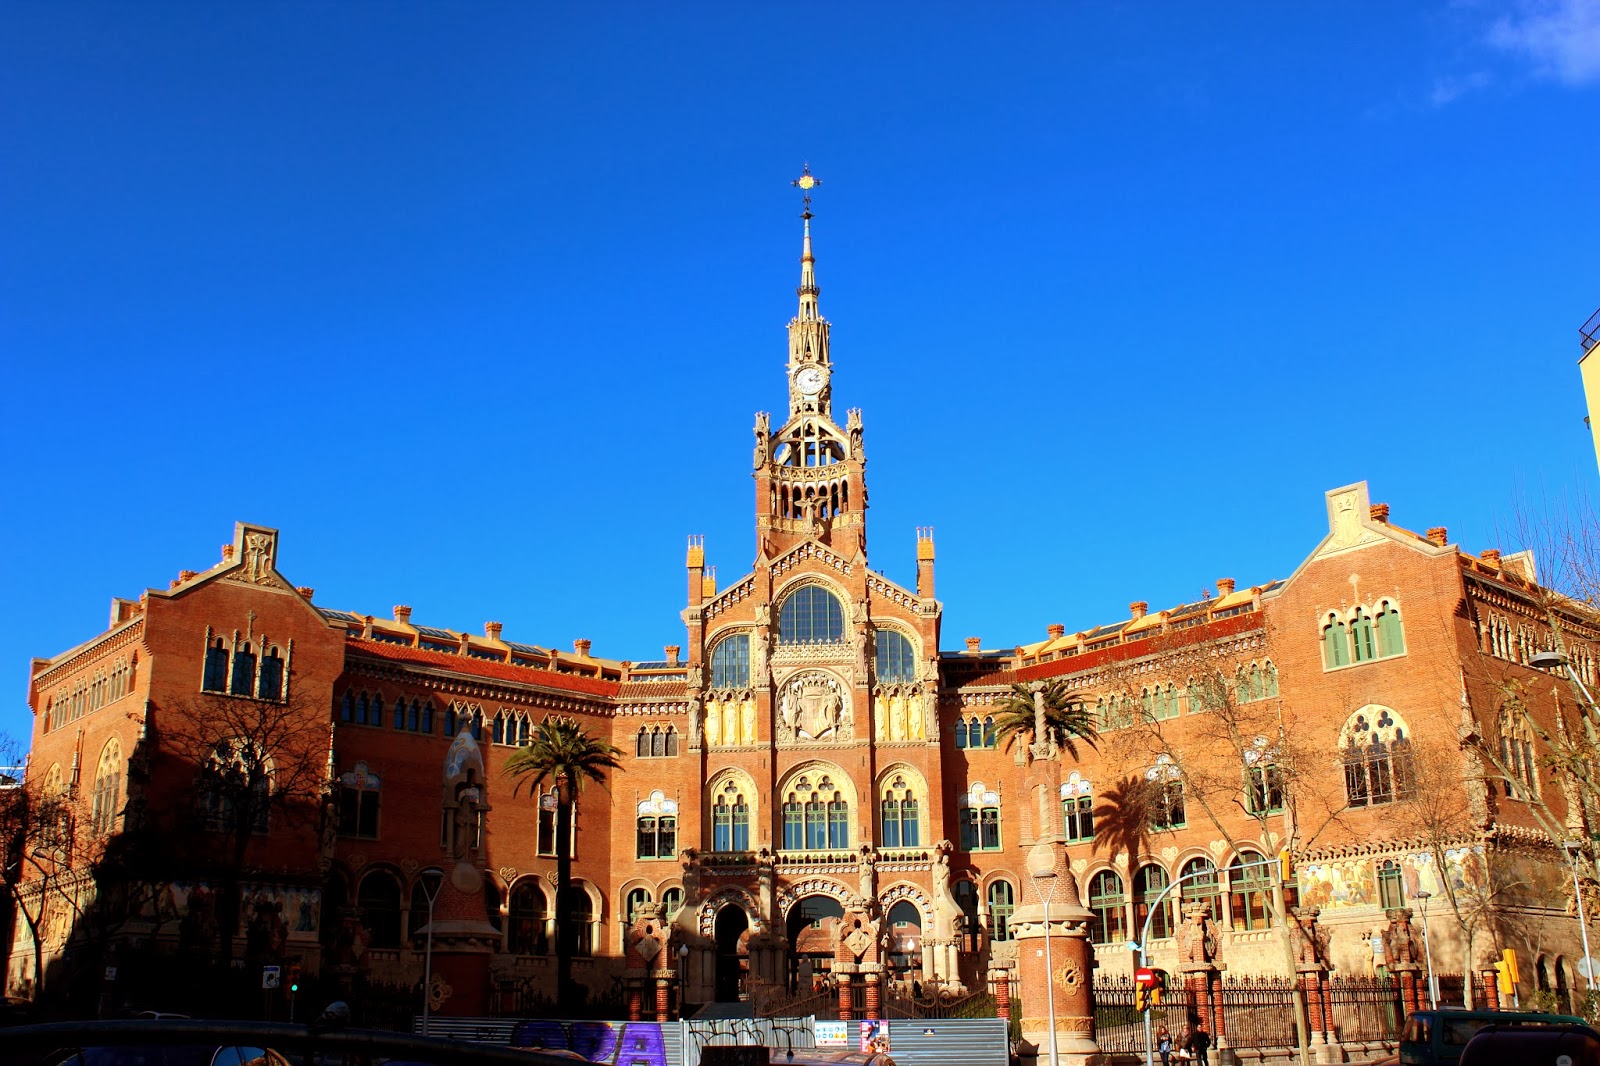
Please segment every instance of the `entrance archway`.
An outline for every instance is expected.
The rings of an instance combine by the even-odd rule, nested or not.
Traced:
[[[803,994],[821,986],[833,966],[835,946],[844,914],[840,901],[829,896],[812,895],[798,899],[789,910],[787,919],[788,961],[788,984],[792,993]]]
[[[908,985],[914,985],[921,965],[922,949],[922,915],[920,909],[910,900],[902,899],[890,908],[885,923],[889,932],[889,944],[887,961],[892,979],[901,981]]]
[[[716,915],[714,927],[716,952],[715,1000],[725,1002],[739,999],[748,960],[740,952],[740,941],[749,928],[749,919],[741,907],[730,904],[722,907]]]

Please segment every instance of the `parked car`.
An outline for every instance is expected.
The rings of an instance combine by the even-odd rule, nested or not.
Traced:
[[[1415,1012],[1407,1018],[1399,1040],[1398,1061],[1403,1066],[1453,1066],[1461,1061],[1463,1051],[1478,1031],[1486,1026],[1518,1027],[1583,1026],[1583,1020],[1573,1016],[1528,1012],[1453,1009],[1443,1008]]]
[[[1480,1028],[1463,1050],[1459,1061],[1461,1066],[1500,1066],[1511,1062],[1521,1066],[1600,1066],[1600,1032],[1586,1025],[1512,1026],[1496,1023]]]

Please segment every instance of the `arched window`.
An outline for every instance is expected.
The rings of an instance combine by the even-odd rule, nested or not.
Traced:
[[[650,753],[650,740],[647,728],[641,727],[636,736],[636,756],[641,758],[648,757]]]
[[[238,736],[217,742],[201,771],[198,788],[202,819],[211,831],[234,832],[242,829],[251,833],[266,833],[268,829],[273,769],[270,757],[259,745]]]
[[[233,657],[231,680],[229,691],[231,695],[248,696],[253,693],[256,670],[256,657],[249,642],[238,647]]]
[[[1186,823],[1186,814],[1183,782],[1181,772],[1168,755],[1159,755],[1156,764],[1147,771],[1146,778],[1152,788],[1151,815],[1151,828],[1159,832],[1183,827]]]
[[[424,880],[418,879],[413,885],[410,894],[410,903],[406,921],[406,935],[409,940],[421,935],[426,936],[425,930],[429,920],[428,885]]]
[[[1384,601],[1380,604],[1376,620],[1377,644],[1378,654],[1385,657],[1404,653],[1405,649],[1402,623],[1398,608],[1390,601]]]
[[[919,806],[917,796],[903,775],[898,774],[885,786],[881,800],[881,844],[887,848],[920,846]]]
[[[492,877],[483,877],[483,894],[486,914],[489,922],[497,931],[503,929],[501,910],[501,899],[498,885]]]
[[[1169,894],[1157,907],[1155,901],[1170,884],[1166,870],[1159,865],[1147,864],[1139,869],[1134,879],[1134,930],[1141,936],[1148,920],[1149,935],[1153,938],[1165,938],[1173,935],[1172,899]]]
[[[374,695],[372,701],[368,720],[368,724],[379,727],[383,726],[384,701],[380,693]]]
[[[567,953],[575,957],[590,957],[593,952],[595,916],[593,902],[586,891],[580,886],[575,884],[570,886],[558,902],[558,912],[567,916],[567,920],[558,924],[558,933],[566,942]]]
[[[1233,929],[1250,930],[1264,928],[1269,924],[1272,868],[1268,860],[1257,852],[1242,851],[1229,866],[1230,914]]]
[[[422,721],[421,732],[428,734],[433,734],[433,726],[434,708],[430,699],[422,705]]]
[[[1277,761],[1278,751],[1265,736],[1258,736],[1242,753],[1245,766],[1245,796],[1247,813],[1254,815],[1280,813],[1285,806],[1286,784],[1284,771]]]
[[[711,684],[713,688],[724,689],[746,688],[750,685],[749,634],[737,633],[722,639],[714,646],[711,657]]]
[[[284,674],[284,662],[276,646],[270,647],[261,661],[260,675],[258,679],[257,696],[262,699],[275,700],[282,698],[282,693]]]
[[[1097,944],[1121,943],[1127,939],[1125,901],[1122,879],[1113,870],[1102,870],[1091,880],[1088,903],[1091,919],[1089,924],[1091,941]]]
[[[452,706],[445,711],[443,735],[446,737],[452,737],[456,736],[459,729],[459,719],[457,710]]]
[[[119,742],[114,737],[104,745],[97,765],[92,802],[92,831],[97,836],[109,835],[114,827],[120,803],[123,763]]]
[[[664,757],[666,754],[666,734],[660,727],[656,727],[651,734],[651,748],[650,753],[652,757]]]
[[[982,722],[981,739],[981,748],[992,749],[997,746],[997,731],[994,718],[990,716],[985,716]]]
[[[1502,707],[1499,719],[1500,745],[1500,760],[1508,776],[1503,783],[1505,796],[1523,800],[1537,799],[1540,794],[1538,768],[1533,745],[1532,732],[1520,703],[1511,699]]]
[[[956,719],[955,728],[955,745],[957,749],[966,749],[969,745],[968,726],[969,720],[963,716]]]
[[[640,859],[671,859],[676,857],[676,828],[678,805],[675,800],[668,799],[658,790],[637,805],[636,835],[637,839],[636,857]]]
[[[996,942],[1010,941],[1015,934],[1011,926],[1011,920],[1015,907],[1015,895],[1013,887],[1010,882],[1003,880],[995,880],[988,888],[988,901],[991,925],[991,939]]]
[[[1263,672],[1263,696],[1270,698],[1279,697],[1278,675],[1275,665],[1269,661],[1265,665]]]
[[[378,776],[370,772],[367,762],[357,762],[351,770],[341,775],[339,781],[339,836],[365,839],[377,839],[379,834],[379,809],[381,782]]]
[[[1208,904],[1211,912],[1210,920],[1220,924],[1222,920],[1222,908],[1221,887],[1215,866],[1208,858],[1196,857],[1186,862],[1180,871],[1180,877],[1185,879],[1178,890],[1185,905],[1195,902]]]
[[[780,610],[778,642],[782,644],[806,644],[837,643],[842,641],[844,632],[844,616],[840,602],[829,590],[817,585],[806,585],[794,591],[784,602]]]
[[[1001,850],[1002,843],[1000,807],[1000,797],[997,791],[986,788],[982,782],[974,784],[969,790],[957,797],[961,828],[961,847],[967,851],[980,851]]]
[[[1333,668],[1348,665],[1350,661],[1349,640],[1345,623],[1335,615],[1330,613],[1327,617],[1322,630],[1324,668]]]
[[[417,699],[413,698],[410,702],[407,714],[406,727],[407,731],[416,732],[420,731],[420,703]],[[402,705],[405,701],[401,701]]]
[[[1341,734],[1348,804],[1353,807],[1374,806],[1410,798],[1414,793],[1414,769],[1410,737],[1403,720],[1390,709],[1370,704],[1352,715]]]
[[[651,902],[650,892],[643,888],[635,888],[627,894],[624,911],[627,921],[630,925],[639,918],[639,908],[646,904]]]
[[[204,691],[221,692],[225,691],[229,665],[229,653],[223,638],[218,637],[207,647],[206,652],[202,686]]]
[[[876,633],[876,675],[879,682],[910,682],[916,679],[916,661],[914,645],[906,636],[892,629],[879,629]]]
[[[1392,859],[1384,859],[1377,866],[1377,884],[1380,907],[1387,909],[1398,908],[1405,906],[1405,894],[1403,872],[1397,862]]]
[[[970,880],[963,879],[956,882],[953,887],[954,898],[962,913],[963,919],[961,950],[970,952],[977,950],[977,936],[980,931],[978,908],[978,895],[976,887]]]
[[[361,882],[357,899],[360,921],[368,932],[368,945],[373,948],[398,948],[401,944],[401,891],[399,883],[392,874],[384,870],[375,870],[368,873]]]
[[[558,795],[553,787],[549,791],[541,793],[538,798],[538,817],[536,835],[536,853],[542,856],[555,856],[556,831],[558,811]]]
[[[1354,651],[1354,662],[1362,662],[1377,658],[1374,629],[1370,615],[1363,608],[1357,607],[1351,626],[1351,634]]]
[[[750,810],[742,789],[730,779],[717,792],[713,807],[713,852],[749,851]]]
[[[663,916],[665,921],[669,923],[673,921],[683,905],[683,890],[679,888],[669,888],[663,892],[662,899],[664,911]]]
[[[509,918],[510,924],[508,947],[513,954],[542,955],[548,952],[548,942],[546,932],[546,896],[536,880],[524,879],[512,891],[509,902]]]
[[[1092,784],[1082,777],[1078,771],[1073,771],[1060,789],[1063,807],[1064,828],[1067,843],[1080,843],[1092,841],[1094,834]]]
[[[803,774],[792,784],[784,806],[784,847],[790,849],[822,850],[849,848],[849,805],[829,775],[822,774],[813,785],[809,774]]]

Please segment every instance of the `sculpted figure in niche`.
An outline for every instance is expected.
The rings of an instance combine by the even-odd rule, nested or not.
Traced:
[[[752,698],[747,698],[743,701],[742,714],[742,741],[744,745],[749,746],[756,744],[756,701]]]
[[[696,695],[689,700],[689,715],[690,737],[689,742],[691,747],[699,747],[701,742],[701,727],[702,703]]]
[[[712,701],[707,704],[705,726],[705,732],[708,745],[714,747],[719,745],[721,741],[721,715],[718,701]]]
[[[875,739],[881,741],[886,738],[889,714],[887,697],[881,694],[874,697],[874,717]]]
[[[760,627],[766,627],[770,626],[771,620],[771,609],[769,603],[761,603],[756,606],[756,624]]]
[[[740,744],[738,705],[734,699],[724,701],[722,709],[723,714],[722,733],[726,747]]]
[[[907,733],[908,739],[915,740],[925,739],[925,734],[920,694],[912,693],[905,697],[907,708]]]
[[[902,741],[907,738],[906,727],[906,698],[901,695],[894,695],[890,700],[891,710],[890,737],[891,741]]]

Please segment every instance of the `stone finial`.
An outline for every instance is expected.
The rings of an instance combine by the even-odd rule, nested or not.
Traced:
[[[681,646],[675,645],[668,645],[664,647],[665,657],[668,665],[674,666],[678,665],[681,651]]]
[[[178,578],[179,584],[193,579],[197,574],[197,572],[192,570],[181,570]]]
[[[1485,549],[1480,554],[1480,559],[1485,563],[1497,569],[1501,567],[1501,551],[1498,549]]]
[[[1235,591],[1236,585],[1235,579],[1228,577],[1226,578],[1220,578],[1216,581],[1219,596],[1226,596],[1230,595]]]
[[[222,545],[222,559],[225,564],[233,561],[235,553],[235,546],[231,543]]]
[[[412,612],[412,607],[407,605],[395,605],[393,608],[393,617],[395,621],[408,626]]]
[[[574,640],[574,650],[577,655],[582,658],[589,658],[592,645],[592,640],[579,638]]]
[[[1063,624],[1058,623],[1050,624],[1047,628],[1048,636],[1052,639],[1057,639],[1065,636],[1065,629]]]
[[[485,621],[484,626],[485,636],[492,641],[500,642],[503,629],[503,623],[496,621]]]
[[[1447,527],[1440,526],[1438,527],[1430,527],[1427,531],[1426,535],[1428,540],[1435,545],[1443,547],[1448,543]]]
[[[1369,505],[1369,516],[1372,521],[1377,522],[1387,523],[1389,519],[1390,507],[1387,503],[1378,503]]]
[[[296,592],[309,602],[313,599],[315,590],[313,587],[304,586],[296,587]]]
[[[1134,601],[1129,604],[1129,608],[1132,619],[1137,621],[1145,617],[1149,606],[1147,601]]]
[[[981,648],[981,638],[975,636],[965,638],[966,651],[970,654],[977,654]]]

